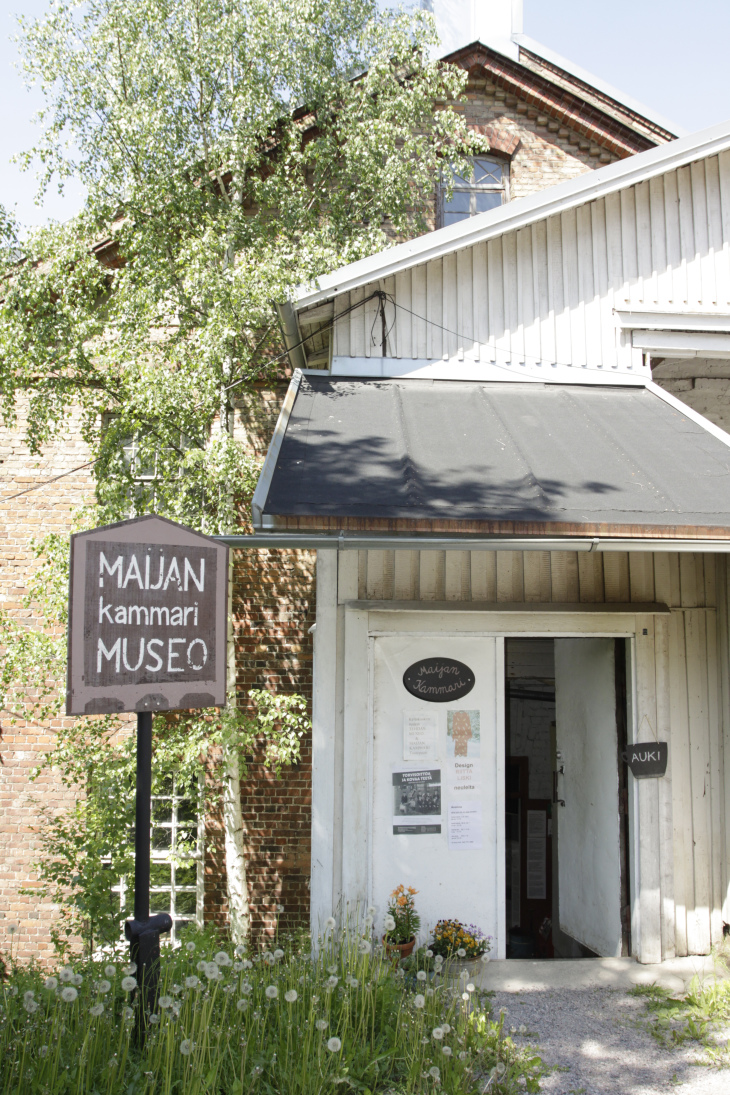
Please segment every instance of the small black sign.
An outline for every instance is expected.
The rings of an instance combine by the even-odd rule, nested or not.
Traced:
[[[413,664],[406,670],[403,676],[404,687],[411,695],[429,702],[449,702],[461,699],[473,689],[475,682],[474,672],[467,666],[456,660],[436,657],[424,659]]]
[[[634,777],[638,779],[645,778],[656,778],[665,776],[668,759],[668,742],[648,742],[646,743],[637,743],[629,747],[622,755],[624,760],[629,766]]]

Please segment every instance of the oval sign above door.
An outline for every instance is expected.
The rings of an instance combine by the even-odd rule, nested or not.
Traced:
[[[475,686],[475,675],[468,666],[458,660],[437,657],[424,659],[413,664],[404,672],[403,681],[404,686],[411,695],[429,702],[447,702],[459,700],[468,694]]]

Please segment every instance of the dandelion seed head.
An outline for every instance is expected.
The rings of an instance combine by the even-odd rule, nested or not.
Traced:
[[[475,991],[475,986],[472,982],[466,984],[466,991],[471,994]]]
[[[113,978],[116,974],[116,966],[112,964],[107,964],[104,968],[104,972],[107,978]]]
[[[130,962],[124,969],[124,973],[131,976],[137,973],[137,964],[134,962]]]
[[[73,971],[71,967],[66,966],[62,968],[59,974],[59,978],[62,983],[71,983],[73,976]]]
[[[184,1039],[180,1044],[179,1048],[180,1052],[183,1056],[188,1056],[191,1054],[193,1047],[192,1041],[188,1039]]]
[[[46,1057],[49,1051],[49,1047],[46,1045],[41,1045],[37,1050],[37,1055],[42,1058]]]
[[[24,1007],[26,1011],[30,1014],[34,1014],[38,1010],[39,1004],[32,998],[24,1001]]]
[[[441,1028],[445,1035],[447,1035],[451,1032],[452,1028],[448,1022],[441,1023]]]
[[[34,1000],[35,994],[34,990],[28,990],[24,992],[23,997],[24,1002],[26,1002]]]
[[[432,1036],[435,1040],[439,1041],[443,1040],[444,1032],[441,1027],[435,1027],[432,1032]]]
[[[10,935],[13,935],[17,933],[19,929],[19,925],[16,922],[12,922],[8,925],[7,930]]]
[[[450,1046],[444,1045],[441,1050],[443,1055],[449,1057],[452,1055],[452,1050]]]
[[[242,968],[248,970],[253,968],[253,964],[250,960],[246,959],[245,958],[242,962]]]
[[[265,990],[265,994],[268,999],[276,999],[278,996],[278,988],[274,985],[268,985]]]
[[[330,974],[336,974],[338,971],[338,966],[336,965],[331,965],[327,967],[327,972]]]
[[[134,1009],[126,1005],[122,1010],[122,1015],[125,1020],[132,1019],[134,1015]]]
[[[195,951],[196,947],[195,943],[189,940],[185,945],[186,951],[191,954]]]
[[[325,1031],[328,1026],[328,1021],[324,1019],[318,1019],[315,1024],[316,1029],[319,1031]]]
[[[77,989],[72,986],[68,985],[61,991],[61,996],[65,1003],[73,1003],[77,999],[78,995]]]
[[[280,904],[278,905],[277,906],[277,912],[280,914],[284,912],[284,906]]]
[[[57,988],[58,982],[57,978],[54,976],[50,976],[45,979],[44,984],[44,988],[49,991],[53,991]]]
[[[159,1014],[151,1014],[149,1017],[149,1023],[153,1025],[159,1024],[160,1018]]]
[[[440,1080],[440,1069],[436,1066],[432,1066],[429,1070],[429,1075],[435,1080]]]
[[[488,953],[484,952],[481,956],[481,961],[484,965],[490,961],[490,957]]]
[[[434,992],[435,990],[431,987],[430,986],[425,989],[425,996],[430,997],[434,996]]]
[[[431,958],[434,956],[433,952],[430,948],[426,950],[426,956],[427,958]]]
[[[419,970],[416,976],[418,981],[427,981],[427,973],[423,970]]]
[[[111,990],[111,984],[108,980],[104,979],[98,983],[97,988],[98,992],[102,994],[106,994]]]
[[[216,962],[206,962],[204,965],[204,973],[208,980],[217,980],[220,976],[220,971]]]
[[[338,983],[338,978],[333,975],[329,977],[325,983],[325,987],[330,990],[335,988]]]
[[[520,1024],[520,1025],[518,1029],[519,1034],[523,1035],[526,1034],[527,1029],[525,1025],[526,1024]]]
[[[393,917],[387,914],[384,919],[384,929],[386,933],[391,932],[395,929],[395,921]]]
[[[214,962],[220,967],[227,967],[231,962],[231,961],[228,955],[225,951],[220,951],[215,954],[214,958]]]
[[[296,990],[292,989],[286,992],[284,996],[285,1001],[289,1003],[293,1003],[298,999],[298,994]]]
[[[338,1037],[334,1036],[328,1040],[327,1044],[327,1048],[330,1052],[335,1053],[341,1051],[342,1045],[341,1041]]]
[[[281,949],[276,949],[273,953],[274,959],[278,961],[279,960],[284,957],[284,951]]]
[[[372,950],[372,945],[369,941],[365,939],[361,939],[358,945],[358,949],[360,954],[370,954]]]
[[[171,1008],[173,1004],[173,998],[168,995],[164,995],[159,998],[159,1007],[164,1010]]]
[[[336,926],[336,922],[334,918],[330,916],[325,922],[325,929],[334,929]]]
[[[234,949],[234,954],[237,958],[241,958],[245,955],[246,949],[245,944],[238,944]]]
[[[72,984],[79,986],[83,983],[83,976],[77,973],[72,976]]]
[[[197,987],[200,983],[199,978],[195,975],[190,975],[185,978],[185,988],[191,989]]]
[[[417,994],[414,998],[414,1006],[419,1009],[425,1008],[425,996],[421,994]]]
[[[127,976],[122,980],[121,985],[122,989],[126,992],[130,992],[134,991],[137,987],[137,983],[136,979],[132,976]]]
[[[100,1002],[90,1007],[89,1012],[93,1017],[98,1017],[102,1015],[104,1011],[104,1004]]]
[[[253,986],[247,981],[244,981],[241,986],[240,990],[242,994],[247,995],[251,994],[253,990]]]

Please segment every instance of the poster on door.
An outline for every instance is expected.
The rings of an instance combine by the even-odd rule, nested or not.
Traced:
[[[448,758],[473,759],[481,756],[480,710],[449,710],[447,714],[446,741]]]
[[[440,834],[442,830],[441,815],[441,768],[396,768],[392,774],[393,812],[393,835],[415,835]]]
[[[478,800],[451,803],[449,804],[448,825],[448,842],[449,850],[480,850],[482,846],[482,803]]]

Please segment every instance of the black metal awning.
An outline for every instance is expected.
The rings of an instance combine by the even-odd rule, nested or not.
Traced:
[[[730,539],[730,437],[652,388],[405,379],[350,379],[296,374],[254,498],[255,523],[259,529],[382,530],[401,532],[542,536],[603,536]]]

